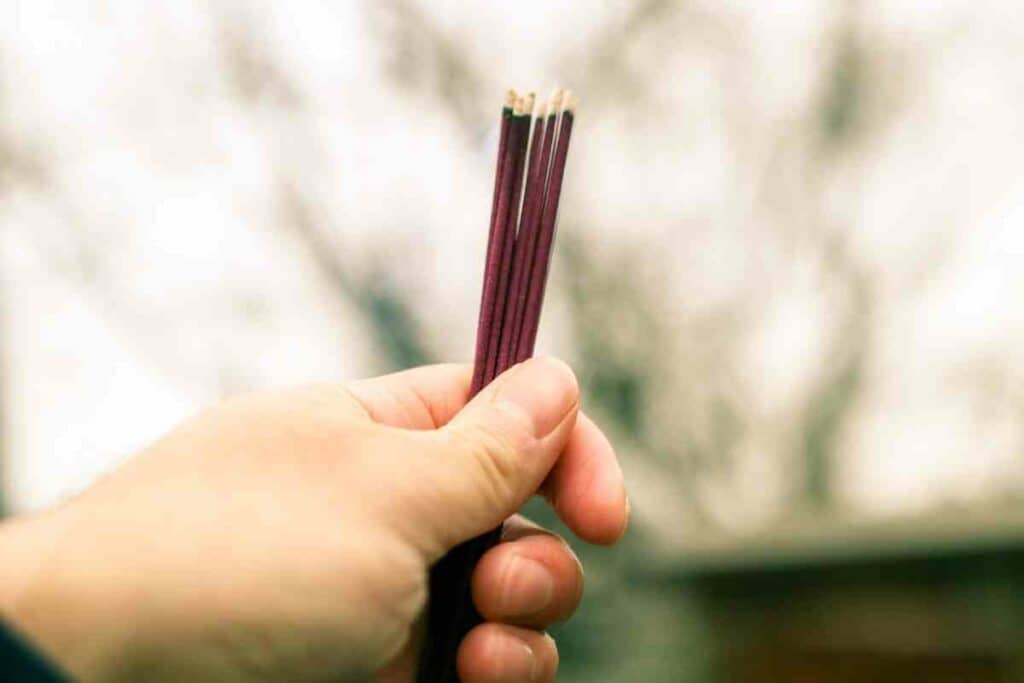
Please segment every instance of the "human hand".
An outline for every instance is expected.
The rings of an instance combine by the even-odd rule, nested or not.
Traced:
[[[417,652],[417,625],[426,605],[428,568],[450,548],[503,522],[538,490],[545,495],[568,526],[585,541],[612,544],[625,532],[628,505],[614,452],[598,428],[578,411],[578,390],[572,372],[561,362],[534,358],[507,371],[467,405],[470,375],[468,366],[431,366],[352,384],[246,396],[233,399],[190,420],[81,495],[45,514],[0,525],[0,611],[74,677],[92,680],[412,679]],[[558,653],[543,628],[572,615],[582,594],[582,572],[572,552],[562,540],[513,516],[502,543],[485,554],[473,574],[473,601],[486,620],[462,642],[458,657],[459,675],[466,681],[553,681]]]

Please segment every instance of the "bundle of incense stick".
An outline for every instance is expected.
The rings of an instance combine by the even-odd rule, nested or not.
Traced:
[[[575,111],[575,99],[571,92],[556,89],[546,104],[535,103],[533,93],[521,96],[509,90],[502,110],[496,174],[476,342],[474,369],[471,391],[474,395],[503,371],[533,355],[551,257],[560,194]],[[471,602],[470,576],[482,554],[500,540],[500,527],[455,548],[438,563],[432,572],[427,630],[418,677],[419,683],[458,682],[454,658],[462,638],[482,620]]]

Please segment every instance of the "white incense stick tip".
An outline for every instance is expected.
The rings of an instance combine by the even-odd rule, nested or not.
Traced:
[[[523,114],[531,114],[533,111],[535,99],[535,94],[531,91],[524,96],[523,109]]]
[[[509,89],[506,93],[504,98],[503,107],[509,109],[513,108],[517,97],[516,91],[513,89]]]
[[[545,118],[547,109],[546,103],[538,99],[535,104],[533,112],[533,116],[536,118]]]
[[[575,112],[577,104],[577,100],[573,92],[568,90],[563,94],[562,106],[562,110],[570,113]]]
[[[553,91],[548,101],[547,110],[549,115],[553,115],[557,113],[559,109],[562,97],[562,89],[556,87]]]
[[[517,96],[513,108],[513,115],[518,116],[522,116],[525,112],[524,106],[525,98],[521,96]]]

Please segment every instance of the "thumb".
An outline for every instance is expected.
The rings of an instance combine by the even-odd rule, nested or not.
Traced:
[[[574,374],[564,362],[548,358],[535,358],[517,365],[502,374],[471,401],[445,427],[429,432],[407,432],[410,438],[420,439],[415,465],[416,499],[426,507],[415,521],[418,536],[429,540],[438,555],[460,543],[495,527],[512,514],[536,492],[563,450],[575,425],[579,402],[579,390]]]

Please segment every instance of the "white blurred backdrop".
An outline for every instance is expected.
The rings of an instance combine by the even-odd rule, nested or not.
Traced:
[[[641,526],[668,539],[694,527],[743,530],[822,508],[840,515],[875,516],[1018,501],[1024,485],[1024,305],[1024,175],[1024,77],[1019,48],[1024,32],[1012,3],[884,1],[521,3],[389,2],[10,2],[0,23],[0,211],[2,286],[3,491],[10,510],[41,509],[80,488],[200,407],[236,391],[355,377],[428,359],[470,359],[491,186],[498,110],[505,88],[573,87],[581,101],[561,213],[560,242],[540,347],[576,362],[592,407],[618,437]]]

